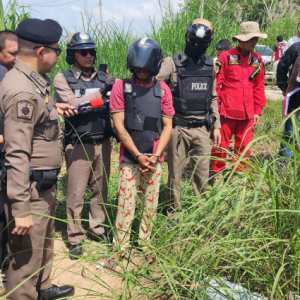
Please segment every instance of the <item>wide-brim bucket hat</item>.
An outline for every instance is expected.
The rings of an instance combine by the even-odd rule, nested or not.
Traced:
[[[250,21],[248,22],[244,22],[240,24],[239,34],[233,37],[232,38],[233,41],[239,40],[242,41],[247,41],[253,38],[254,37],[264,38],[264,39],[268,37],[267,34],[263,33],[260,33],[259,26],[260,25],[256,22]]]

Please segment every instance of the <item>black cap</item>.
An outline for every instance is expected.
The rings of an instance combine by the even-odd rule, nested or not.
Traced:
[[[62,28],[59,23],[51,19],[42,20],[34,18],[29,18],[19,23],[15,32],[19,38],[30,42],[42,44],[52,44],[58,42],[62,34]]]

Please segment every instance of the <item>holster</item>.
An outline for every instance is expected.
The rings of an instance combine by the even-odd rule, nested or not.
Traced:
[[[32,169],[34,168],[30,168],[30,180],[32,181],[36,181],[37,183],[36,187],[38,191],[39,190],[46,190],[50,189],[57,183],[58,175],[60,171],[60,169],[50,170],[43,171],[37,170]]]
[[[214,114],[210,114],[206,116],[205,121],[206,119],[205,125],[208,132],[209,132],[213,129],[215,121],[216,121],[216,116]]]

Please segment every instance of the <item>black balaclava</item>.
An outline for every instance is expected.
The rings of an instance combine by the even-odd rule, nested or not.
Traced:
[[[187,41],[186,42],[186,46],[184,51],[187,56],[191,58],[195,62],[193,63],[197,63],[200,57],[205,54],[207,47],[208,46],[201,45],[201,44],[197,46],[192,44]]]

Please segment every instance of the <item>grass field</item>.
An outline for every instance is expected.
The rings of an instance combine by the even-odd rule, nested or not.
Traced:
[[[158,218],[155,222],[150,245],[157,260],[154,264],[139,263],[130,268],[126,268],[126,264],[121,264],[120,271],[115,274],[122,283],[122,290],[112,295],[108,290],[107,299],[205,299],[205,284],[203,280],[208,277],[218,280],[222,278],[241,284],[252,292],[256,292],[270,299],[284,299],[293,294],[298,295],[300,283],[299,256],[300,190],[299,179],[299,155],[293,147],[294,157],[287,165],[278,160],[277,153],[283,128],[280,101],[268,101],[259,126],[255,133],[255,139],[252,146],[252,155],[246,172],[236,175],[229,171],[223,174],[227,180],[211,189],[200,198],[196,198],[192,191],[188,168],[182,183],[181,196],[184,209],[179,216],[181,221],[178,225],[170,227],[168,220],[164,213],[167,174],[165,164],[162,180]],[[117,199],[118,158],[115,145],[111,163],[112,167],[109,186],[109,200],[106,208],[108,216],[107,229],[114,233],[109,224],[113,224]],[[96,261],[114,253],[111,247],[104,251],[93,247],[92,255],[82,258]],[[84,226],[88,230],[88,204],[89,194],[87,191],[85,208],[82,217]],[[65,199],[65,176],[60,181],[58,199]],[[57,236],[61,236],[66,227],[65,221],[56,221]],[[65,220],[65,204],[58,205],[57,218]],[[128,265],[138,255],[135,246],[131,246]],[[137,239],[136,229],[139,221],[138,216],[133,226],[132,245]],[[100,276],[96,284],[104,284]],[[295,128],[299,128],[294,120]],[[86,247],[91,243],[87,240]],[[200,292],[199,287],[204,288]]]

